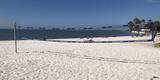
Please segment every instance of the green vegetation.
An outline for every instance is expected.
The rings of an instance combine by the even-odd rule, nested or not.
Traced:
[[[156,30],[160,32],[160,21],[152,21],[151,19],[147,21],[149,22],[146,22],[146,20],[137,18],[134,18],[133,21],[129,21],[128,23],[129,29],[130,32],[134,32],[134,31],[138,33],[134,33],[133,36],[140,36],[141,34],[139,33],[143,30],[146,35],[149,31],[151,27],[152,26],[156,28]]]
[[[157,29],[160,33],[160,21],[154,21],[154,26],[158,28]]]

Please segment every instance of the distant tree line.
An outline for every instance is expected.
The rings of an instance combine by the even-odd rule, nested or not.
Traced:
[[[133,21],[129,21],[128,24],[129,30],[130,32],[134,31],[138,31],[137,32],[136,36],[139,36],[141,31],[144,30],[146,30],[143,32],[148,32],[146,31],[151,29],[151,25],[153,29],[154,28],[158,31],[160,32],[160,21],[155,21],[151,20],[151,19],[147,21],[143,19],[135,18],[134,17]]]

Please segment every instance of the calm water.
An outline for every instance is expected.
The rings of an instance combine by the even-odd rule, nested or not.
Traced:
[[[131,34],[127,31],[121,31],[115,30],[111,31],[107,30],[73,30],[75,31],[69,30],[17,30],[17,35],[18,39],[22,39],[26,38],[31,39],[43,39],[41,38],[45,37],[49,39],[62,38],[76,38],[91,37],[103,37],[118,36],[126,36]],[[5,29],[0,29],[0,40],[13,40],[13,30]]]

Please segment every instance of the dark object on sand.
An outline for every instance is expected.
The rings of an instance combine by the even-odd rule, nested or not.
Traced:
[[[154,46],[158,48],[160,48],[160,43],[156,43]]]
[[[84,43],[91,43],[95,42],[91,39],[89,40],[84,41]]]
[[[46,37],[42,37],[40,40],[46,41]]]
[[[154,79],[158,80],[157,79],[159,80],[160,78],[156,76],[154,76],[149,80],[156,80]]]
[[[91,39],[90,38],[89,43],[92,43],[94,41]]]

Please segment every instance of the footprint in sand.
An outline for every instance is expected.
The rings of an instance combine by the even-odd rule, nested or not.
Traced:
[[[160,80],[160,78],[156,76],[154,76],[149,80]]]

